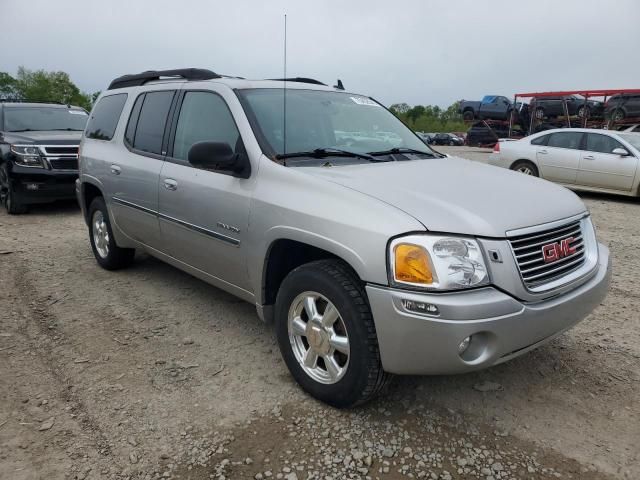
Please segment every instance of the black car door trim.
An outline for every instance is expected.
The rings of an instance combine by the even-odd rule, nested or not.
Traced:
[[[119,198],[117,197],[112,197],[114,202],[127,207],[132,208],[157,217],[164,220],[174,223],[189,229],[235,246],[239,246],[241,242],[238,239],[224,235],[214,231],[175,218],[170,216]]]

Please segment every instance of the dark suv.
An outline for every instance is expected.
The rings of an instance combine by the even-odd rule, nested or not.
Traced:
[[[640,117],[640,94],[622,94],[618,95],[614,95],[605,103],[605,112],[607,117],[615,121],[620,121],[626,118]]]
[[[442,145],[459,146],[464,145],[464,140],[456,135],[449,133],[437,133],[431,140],[431,144],[438,145]]]
[[[577,115],[581,117],[585,116],[594,118],[598,117],[602,117],[604,107],[602,102],[588,99],[585,105],[585,98],[575,95],[569,95],[567,96],[556,96],[532,98],[530,104],[530,111],[532,111],[536,119],[541,120],[545,118],[551,118],[565,115],[563,103],[563,98],[566,102],[569,116]]]
[[[78,176],[78,146],[89,114],[80,107],[50,103],[0,102],[0,202],[4,204],[8,213],[15,214],[26,213],[29,204],[50,202],[61,199],[71,199],[75,197],[75,181]]]

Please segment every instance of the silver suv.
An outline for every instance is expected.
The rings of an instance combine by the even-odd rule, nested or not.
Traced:
[[[350,407],[374,397],[393,374],[451,374],[471,371],[505,362],[554,338],[588,315],[604,299],[610,279],[609,250],[597,242],[590,215],[581,200],[567,189],[533,177],[436,153],[376,100],[308,79],[253,81],[217,75],[209,70],[189,69],[127,75],[114,80],[93,108],[80,149],[80,175],[76,191],[88,225],[91,245],[98,263],[107,270],[124,267],[132,262],[137,248],[255,305],[261,319],[274,323],[281,352],[292,375],[309,394],[338,407]]]

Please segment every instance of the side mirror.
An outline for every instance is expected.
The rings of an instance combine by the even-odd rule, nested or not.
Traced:
[[[624,148],[619,147],[612,150],[612,154],[615,154],[624,157],[624,156],[628,156],[631,154]]]
[[[193,144],[188,153],[188,159],[189,163],[196,167],[211,170],[230,171],[237,174],[243,171],[245,166],[239,154],[233,152],[232,148],[228,143],[220,142],[203,141]]]

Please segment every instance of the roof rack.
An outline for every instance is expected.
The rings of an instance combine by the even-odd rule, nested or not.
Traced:
[[[157,80],[163,77],[173,77],[182,78],[186,80],[205,80],[221,78],[221,76],[207,69],[188,68],[186,69],[160,70],[159,71],[153,70],[146,71],[138,74],[130,74],[124,75],[113,80],[109,85],[108,90],[133,86],[140,86],[150,81]]]
[[[327,86],[328,85],[317,80],[311,78],[301,77],[294,77],[292,78],[285,78],[271,79],[269,80],[276,81],[285,81],[289,82],[306,83],[318,85]]]

